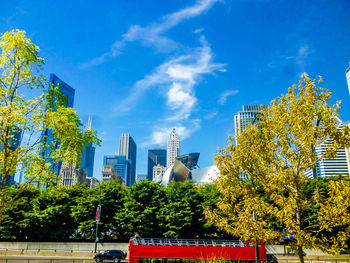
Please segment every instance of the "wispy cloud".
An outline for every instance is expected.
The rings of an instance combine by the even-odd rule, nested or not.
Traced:
[[[195,34],[199,34],[203,32],[204,30],[204,28],[200,28],[193,30],[194,35]]]
[[[239,91],[237,90],[226,90],[222,92],[219,98],[218,102],[220,105],[224,105],[226,103],[227,99],[229,96],[233,96],[237,94],[238,94]]]
[[[127,42],[139,41],[142,45],[156,48],[157,51],[162,52],[167,52],[173,50],[181,45],[175,41],[163,35],[163,34],[183,21],[192,18],[199,16],[211,8],[214,3],[222,1],[223,0],[199,0],[193,5],[162,17],[159,22],[154,22],[147,26],[143,27],[139,25],[132,25],[126,33],[122,35],[122,39],[115,42],[109,51],[94,59],[79,65],[80,68],[87,68],[95,66],[102,63],[108,59],[120,55]]]
[[[218,115],[218,112],[216,111],[212,111],[214,112],[211,112],[205,115],[204,118],[208,120],[211,119],[212,119]]]
[[[151,138],[147,140],[147,145],[153,145],[165,142],[164,135],[168,136],[172,127],[178,127],[184,137],[188,136],[200,128],[200,121],[196,119],[195,126],[190,117],[198,102],[195,92],[195,88],[201,80],[203,75],[208,74],[212,74],[217,71],[224,71],[225,64],[213,63],[214,56],[210,47],[203,36],[200,39],[201,46],[194,49],[188,53],[171,59],[165,62],[158,67],[149,75],[145,76],[145,78],[136,82],[132,88],[129,96],[120,103],[114,109],[115,114],[122,114],[131,110],[148,90],[152,88],[157,88],[161,90],[160,94],[164,94],[166,101],[167,111],[160,122],[163,123],[163,126],[154,126]]]
[[[281,68],[284,74],[290,76],[295,76],[299,78],[300,74],[305,71],[308,64],[308,60],[310,59],[310,55],[314,52],[310,45],[306,44],[298,44],[291,47],[283,53],[280,52],[276,54],[274,54],[270,62],[267,64],[269,68]]]
[[[225,71],[224,64],[213,63],[213,55],[210,47],[207,43],[204,37],[200,37],[200,41],[202,45],[188,53],[165,62],[155,69],[152,74],[145,76],[145,78],[136,82],[132,88],[129,96],[116,106],[114,109],[115,114],[122,114],[131,110],[146,91],[153,87],[165,89],[164,93],[166,97],[166,103],[172,114],[165,119],[175,121],[188,118],[197,102],[194,87],[200,81],[202,74],[210,74],[216,71]]]

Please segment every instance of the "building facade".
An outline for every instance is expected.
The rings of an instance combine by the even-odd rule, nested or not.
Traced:
[[[331,146],[333,139],[328,137],[324,142],[314,148],[317,156],[319,160],[316,164],[314,169],[310,169],[305,171],[305,175],[310,178],[311,178],[342,175],[346,175],[350,174],[350,169],[349,162],[347,159],[347,150],[349,149],[341,148],[339,149],[335,158],[331,159],[325,158],[323,157],[327,149]],[[339,123],[338,129],[342,129],[344,126],[338,118],[337,119]]]
[[[85,184],[86,182],[86,174],[83,169],[82,169],[74,164],[70,163],[64,162],[60,170],[59,179],[59,185],[63,186],[67,186],[70,187],[78,183]]]
[[[117,180],[119,178],[118,174],[114,169],[113,165],[104,165],[103,168],[101,180],[102,183],[105,183],[112,180]]]
[[[259,120],[260,113],[261,109],[266,106],[256,105],[243,105],[242,110],[235,115],[234,116],[234,120],[235,138],[237,138],[242,131],[246,130],[248,126],[253,124],[257,121]],[[241,172],[240,173],[240,178],[242,179],[246,179],[250,177],[248,175]],[[237,146],[237,139],[235,139],[236,144]]]
[[[167,153],[165,149],[152,149],[148,150],[148,164],[147,179],[151,181],[154,179],[153,174],[153,168],[154,166],[159,165],[165,167],[167,163],[166,162],[166,155]]]
[[[50,74],[50,76],[49,81],[50,85],[47,92],[51,92],[52,88],[58,86],[60,90],[66,97],[65,106],[68,107],[73,107],[74,105],[75,90],[70,86],[54,74]],[[59,146],[59,142],[54,138],[52,130],[48,128],[44,129],[42,134],[43,142],[47,144],[48,145],[52,145],[53,149],[57,149]],[[61,170],[62,162],[55,163],[53,160],[48,157],[48,161],[51,165],[51,167],[55,175],[59,175]],[[43,152],[44,156],[48,156],[50,154],[51,150],[50,148]],[[42,189],[46,189],[48,187],[48,183],[47,185],[42,185],[41,187]],[[57,184],[57,181],[53,181],[52,184],[55,185]]]
[[[180,144],[178,136],[175,129],[174,127],[170,134],[168,139],[167,152],[167,168],[168,168],[173,165],[176,159],[179,155],[180,151]]]
[[[235,115],[234,116],[235,133],[235,137],[237,137],[241,132],[242,131],[246,130],[248,125],[250,125],[256,122],[259,118],[260,113],[261,109],[265,106],[257,105],[243,105],[242,110]]]
[[[86,177],[86,187],[88,188],[92,188],[100,184],[100,181],[94,177]]]
[[[122,133],[120,139],[119,155],[121,156],[125,156],[127,161],[129,161],[130,165],[130,175],[127,179],[126,181],[126,185],[129,186],[133,185],[135,183],[136,171],[136,164],[137,146],[135,142],[129,133]]]
[[[166,170],[166,167],[162,165],[156,165],[154,166],[153,167],[153,181],[156,182],[161,182],[164,174]]]
[[[107,156],[104,156],[103,166],[108,165],[113,166],[114,171],[117,173],[121,180],[125,182],[125,185],[130,186],[128,183],[130,184],[131,180],[130,179],[131,164],[129,160],[126,159],[126,156],[116,155],[106,155]]]
[[[20,146],[22,137],[22,130],[17,127],[12,127],[10,131],[10,134],[14,137],[12,137],[7,140],[9,145],[9,150],[13,152]],[[11,186],[15,184],[14,177],[15,179],[15,173],[13,174],[11,174],[6,177],[5,185],[7,186]],[[0,152],[3,152],[4,150],[4,146],[1,142],[0,144]],[[0,183],[2,183],[2,176],[0,173]]]
[[[84,151],[81,156],[81,163],[80,167],[85,171],[87,177],[93,177],[94,163],[95,152],[95,148],[92,143],[89,143],[84,149]]]

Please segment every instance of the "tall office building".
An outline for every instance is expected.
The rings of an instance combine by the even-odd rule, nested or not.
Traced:
[[[176,132],[175,128],[174,127],[170,134],[168,139],[167,152],[167,167],[169,167],[173,165],[176,159],[179,155],[180,149],[180,145],[177,133]]]
[[[314,169],[309,169],[304,174],[310,178],[321,177],[343,175],[348,175],[350,172],[350,168],[348,164],[347,157],[346,149],[344,148],[339,149],[335,158],[334,159],[322,158],[328,147],[330,147],[332,143],[333,139],[328,137],[323,143],[315,147],[316,154],[318,158],[320,158],[316,165]],[[337,119],[339,123],[338,129],[342,129],[344,126],[338,118]]]
[[[10,133],[13,137],[8,139],[8,142],[10,146],[9,149],[10,151],[14,152],[18,147],[21,143],[22,134],[22,130],[17,127],[12,127],[10,131]],[[7,186],[11,186],[15,184],[14,180],[15,174],[11,174],[6,177],[5,185]],[[3,152],[4,150],[4,146],[1,142],[0,144],[0,152]],[[0,183],[2,183],[2,176],[0,173]]]
[[[347,163],[347,164],[349,175],[350,173],[350,146],[349,148],[345,148]],[[350,124],[348,124],[348,125],[350,129]]]
[[[75,164],[65,162],[62,166],[60,172],[59,176],[60,180],[59,181],[59,185],[63,186],[67,186],[70,187],[78,183],[85,184],[86,182],[86,174],[84,170]]]
[[[72,107],[74,106],[74,102],[75,90],[70,86],[63,81],[54,74],[50,74],[50,80],[49,78],[50,86],[47,92],[51,92],[52,86],[55,87],[59,86],[61,92],[65,95],[67,100],[66,99],[65,106],[68,107]],[[43,140],[45,140],[48,145],[52,144],[55,150],[59,147],[59,141],[54,144],[55,140],[52,130],[45,128],[42,135]],[[62,162],[55,163],[49,158],[48,162],[50,163],[55,175],[59,175],[62,164]],[[50,155],[51,149],[48,149],[43,153],[46,156]],[[44,185],[41,189],[45,189],[49,186],[48,185]],[[53,186],[57,184],[56,180],[53,184]]]
[[[135,142],[129,133],[122,133],[120,139],[119,155],[121,156],[125,156],[128,161],[130,162],[130,177],[126,181],[126,185],[129,186],[133,185],[135,183],[136,171],[136,162],[137,146]]]
[[[241,132],[242,131],[246,130],[247,126],[252,124],[256,122],[259,118],[260,110],[261,112],[262,107],[266,107],[265,106],[257,105],[243,105],[242,110],[235,115],[234,116],[235,134],[236,138]]]
[[[147,179],[151,181],[153,180],[153,167],[157,165],[166,166],[166,150],[164,149],[151,149],[149,150],[148,151],[148,168]]]
[[[93,177],[94,162],[95,152],[95,148],[92,143],[91,143],[86,146],[85,145],[84,151],[81,156],[81,163],[80,167],[85,171],[87,177]],[[88,129],[90,130],[92,127],[92,122],[90,116],[89,118],[87,128]]]
[[[238,135],[243,131],[247,129],[248,125],[250,125],[256,122],[259,118],[260,112],[263,106],[259,105],[243,105],[242,110],[235,115],[234,114],[235,136],[236,139]],[[245,179],[249,178],[249,175],[245,174],[242,172],[240,172],[240,177],[241,179]],[[237,145],[237,141],[235,138],[236,145]]]
[[[118,173],[114,170],[114,166],[112,165],[104,165],[103,168],[101,182],[103,183],[107,182],[111,180],[118,180],[120,183],[125,185],[125,181],[119,177]]]
[[[130,180],[131,174],[131,163],[130,161],[126,159],[126,156],[116,155],[105,155],[103,163],[104,167],[107,166],[113,166],[113,171],[117,173],[120,178],[124,181],[127,186],[131,186],[131,178]]]
[[[346,76],[349,92],[349,96],[350,94],[350,65],[346,70]]]

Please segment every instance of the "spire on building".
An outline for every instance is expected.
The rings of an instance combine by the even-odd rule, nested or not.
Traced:
[[[92,129],[92,119],[91,115],[89,115],[88,120],[87,129],[90,130]]]

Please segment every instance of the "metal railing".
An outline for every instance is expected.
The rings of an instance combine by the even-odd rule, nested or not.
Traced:
[[[156,238],[145,238],[137,237],[133,239],[133,244],[136,245],[150,245],[171,246],[204,246],[225,247],[245,247],[245,245],[242,241],[230,240],[225,240],[193,239],[178,239]]]

